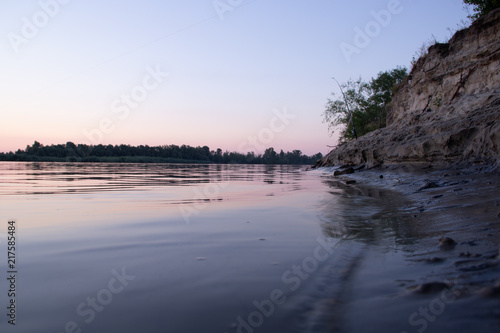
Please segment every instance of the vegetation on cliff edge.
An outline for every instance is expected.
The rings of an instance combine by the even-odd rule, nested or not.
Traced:
[[[474,14],[472,14],[468,17],[475,20],[476,19],[483,15],[485,15],[497,8],[500,8],[500,0],[464,0],[465,4],[473,6],[473,8]]]
[[[392,96],[399,84],[405,80],[408,74],[406,67],[397,67],[395,69],[379,73],[376,78],[372,78],[370,82],[365,82],[360,79],[355,81],[351,80],[341,85],[341,87],[344,93],[339,95],[332,93],[335,98],[328,100],[323,116],[323,122],[328,124],[329,129],[332,134],[339,129],[341,136],[340,141],[350,140],[356,138],[351,126],[354,126],[358,137],[372,131],[386,126],[387,105],[392,101]]]

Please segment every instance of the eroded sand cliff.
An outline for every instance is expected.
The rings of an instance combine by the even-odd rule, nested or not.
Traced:
[[[407,162],[427,162],[453,164],[465,164],[482,163],[500,165],[500,8],[479,19],[468,28],[457,32],[447,44],[434,44],[429,48],[428,54],[419,59],[412,70],[407,81],[399,87],[388,110],[387,127],[367,134],[357,140],[341,144],[318,162],[318,166],[349,165],[365,164],[369,167],[374,165]]]

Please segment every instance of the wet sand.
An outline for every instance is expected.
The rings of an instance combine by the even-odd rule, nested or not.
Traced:
[[[380,212],[375,226],[370,226],[370,221],[365,221],[364,232],[371,231],[356,254],[350,256],[350,265],[344,267],[343,273],[345,280],[335,297],[329,301],[316,325],[323,328],[308,331],[357,332],[498,332],[500,327],[500,175],[498,171],[481,166],[464,169],[434,166],[426,164],[380,167],[331,178],[331,185],[362,196],[374,198],[380,203],[387,206],[387,214]],[[390,224],[395,237],[383,232],[385,222]],[[399,207],[395,213],[393,207]]]

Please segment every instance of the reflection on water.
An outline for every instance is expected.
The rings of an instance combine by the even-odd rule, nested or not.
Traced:
[[[108,163],[0,163],[0,172],[2,185],[0,195],[27,194],[54,194],[78,192],[137,190],[141,187],[168,186],[178,186],[218,182],[247,181],[264,182],[270,184],[286,181],[288,182],[300,179],[298,173],[300,168],[293,166],[271,165],[260,166],[256,165],[248,165],[243,168],[237,165],[167,164],[130,164]]]
[[[19,270],[18,323],[13,331],[4,320],[0,322],[0,331],[31,332],[60,332],[66,329],[85,332],[287,332],[322,331],[326,327],[335,327],[336,317],[332,315],[331,299],[341,299],[358,262],[365,256],[367,247],[378,246],[376,253],[394,252],[394,244],[403,244],[411,239],[414,232],[395,212],[402,203],[397,197],[386,197],[386,193],[358,193],[359,189],[342,186],[320,171],[306,172],[298,166],[68,163],[0,163],[0,219],[5,222],[13,217],[19,225]],[[5,227],[0,233],[5,241]],[[6,263],[1,261],[4,272]]]
[[[398,193],[372,187],[357,187],[349,186],[337,180],[329,179],[324,182],[330,186],[330,193],[338,199],[325,203],[325,213],[322,218],[322,226],[327,236],[334,237],[347,234],[368,244],[374,242],[389,241],[388,246],[390,247],[414,244],[421,237],[422,228],[414,223],[407,217],[403,217],[399,208],[405,207],[408,203],[402,195]]]

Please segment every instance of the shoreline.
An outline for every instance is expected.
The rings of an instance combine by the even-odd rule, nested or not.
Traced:
[[[496,332],[500,326],[500,194],[500,171],[492,166],[458,167],[419,163],[381,166],[332,177],[338,182],[338,186],[358,189],[364,195],[383,196],[386,191],[394,192],[403,201],[408,203],[399,208],[401,216],[418,235],[414,240],[402,245],[395,245],[392,251],[404,253],[404,262],[386,262],[386,273],[395,281],[386,281],[386,285],[397,284],[396,295],[384,294],[389,288],[371,288],[360,286],[364,291],[353,291],[345,306],[349,308],[342,328],[337,331],[363,332],[363,325],[357,323],[356,318],[370,310],[374,322],[383,322],[395,332],[393,327],[402,327],[401,332],[439,332],[452,330],[460,332],[470,332],[470,325],[480,327],[483,332]],[[355,286],[370,281],[371,274],[376,274],[378,267],[373,261],[375,254],[369,254],[354,278],[360,283],[351,282]],[[332,173],[342,168],[328,167],[319,169]],[[393,309],[392,319],[388,318],[383,309]],[[431,309],[427,318],[424,309]],[[374,323],[374,329],[382,328]],[[374,298],[365,299],[367,294]],[[390,194],[386,200],[392,200]]]

